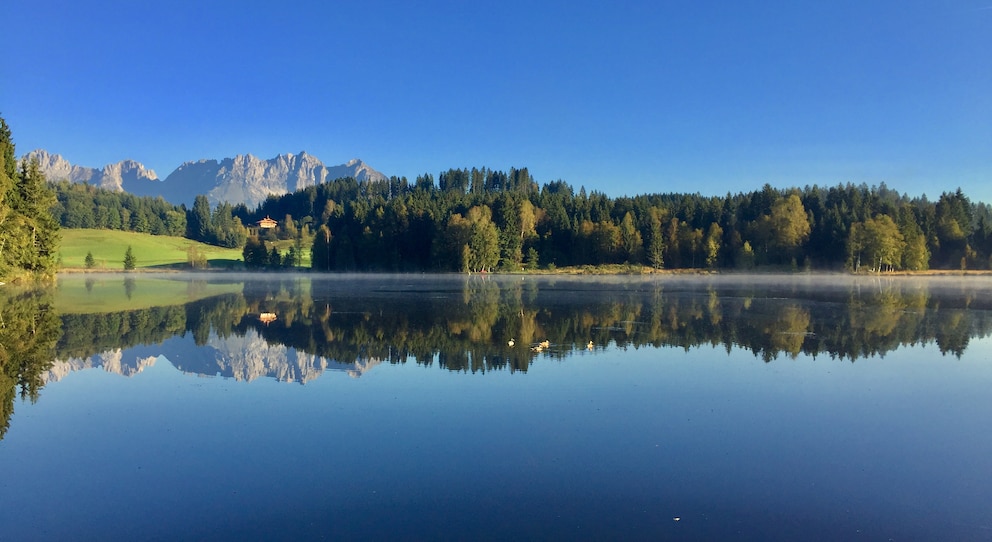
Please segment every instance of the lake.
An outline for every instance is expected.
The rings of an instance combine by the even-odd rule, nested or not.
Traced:
[[[666,277],[374,276],[121,275],[66,276],[50,290],[0,289],[0,429],[0,538],[12,540],[476,539],[805,540],[992,540],[992,279],[981,277],[883,278],[811,275]]]

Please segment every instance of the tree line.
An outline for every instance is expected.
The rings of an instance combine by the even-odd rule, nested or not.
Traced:
[[[68,228],[95,228],[184,237],[209,244],[230,248],[243,246],[247,237],[247,228],[233,214],[233,207],[225,202],[212,209],[205,195],[196,196],[192,209],[186,209],[185,205],[172,205],[160,197],[135,196],[126,192],[117,192],[83,183],[72,183],[66,180],[60,180],[51,184],[56,196],[52,212],[62,226]]]
[[[992,260],[992,209],[984,203],[975,204],[960,190],[942,193],[936,201],[900,194],[884,185],[848,184],[779,189],[766,185],[759,190],[718,196],[678,193],[615,197],[574,188],[561,180],[539,186],[524,169],[504,172],[475,168],[441,172],[436,184],[431,174],[419,176],[412,185],[403,177],[370,184],[344,178],[267,200],[253,211],[237,205],[233,213],[247,224],[266,216],[285,217],[283,227],[312,229],[311,261],[313,269],[345,271],[479,271],[610,264],[627,264],[666,268],[749,269],[757,268],[871,271],[945,269],[988,269]]]

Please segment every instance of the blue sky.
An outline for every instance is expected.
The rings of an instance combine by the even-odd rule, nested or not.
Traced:
[[[358,156],[385,174],[414,177],[453,167],[528,168],[540,183],[560,179],[614,196],[654,192],[698,192],[709,196],[758,189],[766,182],[778,187],[849,182],[887,185],[911,195],[935,196],[961,186],[973,200],[992,202],[992,0],[928,1],[837,1],[457,2],[334,2],[5,0],[0,7],[5,29],[0,35],[0,112],[11,127],[19,155],[38,147],[61,154],[75,164],[97,167],[129,157],[155,169],[162,178],[185,161],[250,153],[263,158],[305,150],[332,166]]]

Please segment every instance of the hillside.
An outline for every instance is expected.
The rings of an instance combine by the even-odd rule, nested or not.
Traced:
[[[63,238],[60,253],[63,269],[84,269],[86,253],[91,252],[95,261],[94,270],[123,270],[123,259],[128,246],[132,247],[137,269],[175,269],[188,268],[188,250],[192,245],[200,255],[205,257],[210,268],[228,268],[239,266],[242,255],[240,248],[228,249],[196,242],[182,237],[154,236],[149,234],[99,229],[63,229],[61,233]]]

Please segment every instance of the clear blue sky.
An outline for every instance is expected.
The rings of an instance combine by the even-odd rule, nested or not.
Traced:
[[[961,186],[973,200],[992,202],[992,0],[928,1],[848,1],[442,2],[334,2],[5,0],[0,6],[5,29],[0,35],[0,112],[11,126],[19,154],[41,147],[77,164],[97,167],[126,158],[138,160],[164,177],[184,161],[249,153],[264,158],[305,150],[332,166],[358,156],[387,175],[414,177],[453,167],[527,167],[540,183],[560,179],[614,196],[652,192],[699,192],[709,196],[758,189],[766,182],[778,187],[849,182],[887,185],[911,195],[935,196]]]

